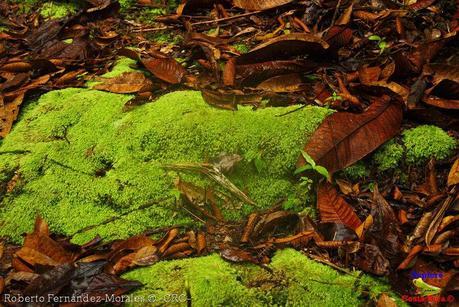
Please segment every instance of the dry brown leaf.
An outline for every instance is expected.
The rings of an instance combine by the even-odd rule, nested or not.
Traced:
[[[355,230],[356,233],[360,240],[362,240],[364,236],[366,231],[373,225],[373,217],[372,215],[368,215],[364,222],[358,227]]]
[[[292,74],[280,75],[272,77],[260,83],[257,87],[257,89],[279,93],[283,93],[294,92],[300,91],[304,89],[304,85],[301,77],[297,72]]]
[[[448,187],[452,186],[459,183],[459,158],[457,158],[452,166],[448,176],[447,183]]]
[[[354,230],[356,230],[362,223],[358,217],[355,213],[352,207],[347,203],[343,197],[339,195],[335,188],[329,182],[323,182],[319,184],[317,195],[318,193],[317,205],[320,215],[320,221],[323,223],[327,222],[331,222],[340,223],[345,225]]]
[[[294,0],[233,0],[233,5],[240,8],[251,11],[265,10],[277,7],[284,5],[293,1]]]
[[[145,67],[156,77],[162,80],[172,84],[177,84],[181,82],[183,78],[186,74],[185,68],[172,58],[155,58],[153,59],[143,59],[142,62]]]
[[[361,114],[342,112],[335,113],[325,119],[311,137],[304,150],[315,160],[317,164],[325,167],[331,174],[356,162],[370,153],[382,144],[397,134],[400,128],[402,119],[402,109],[400,105],[395,103],[390,102],[386,95],[372,103],[367,111]],[[304,158],[301,155],[296,166],[301,167],[305,162]]]
[[[388,295],[386,293],[382,293],[379,298],[376,305],[378,307],[397,307],[397,305],[394,299],[393,299]]]
[[[140,92],[151,91],[152,86],[152,82],[146,78],[144,74],[139,72],[125,72],[120,75],[116,77],[106,79],[106,78],[97,80],[104,82],[101,84],[96,84],[93,88],[98,90],[102,90],[114,93],[126,94]]]
[[[229,86],[234,86],[235,80],[236,68],[235,64],[236,60],[235,58],[230,58],[227,62],[224,68],[223,75],[223,81],[224,85]]]

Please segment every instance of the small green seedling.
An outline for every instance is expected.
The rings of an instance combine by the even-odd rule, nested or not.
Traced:
[[[318,173],[323,176],[329,181],[330,177],[328,170],[324,167],[316,164],[316,163],[309,154],[308,154],[304,151],[302,151],[302,155],[304,158],[306,162],[306,164],[302,166],[295,170],[294,174],[296,175],[303,172],[308,170],[312,170]]]
[[[386,39],[379,37],[381,36],[375,35],[371,35],[368,39],[372,41],[374,41],[378,42],[378,47],[380,50],[380,54],[381,54],[387,49],[388,45],[388,43],[384,40]]]
[[[325,100],[331,101],[329,100],[333,101],[334,101],[334,102],[339,100],[339,101],[343,100],[343,98],[335,92],[333,92],[332,96],[329,97]]]

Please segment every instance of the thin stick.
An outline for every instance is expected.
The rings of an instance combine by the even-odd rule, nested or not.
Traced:
[[[263,11],[252,11],[254,12],[243,13],[245,14],[236,15],[228,17],[222,18],[217,19],[208,21],[203,21],[190,24],[193,26],[198,25],[217,23],[219,22],[226,21],[236,19],[249,16],[259,13]]]

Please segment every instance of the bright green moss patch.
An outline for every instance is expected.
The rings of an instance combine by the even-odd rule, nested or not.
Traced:
[[[19,242],[21,234],[31,230],[35,215],[40,214],[48,221],[52,231],[68,235],[88,226],[97,225],[114,216],[120,219],[75,236],[74,241],[81,243],[99,234],[108,239],[122,238],[141,232],[146,229],[176,224],[191,225],[193,221],[176,202],[177,193],[173,185],[177,173],[164,171],[161,165],[167,163],[210,161],[222,153],[239,154],[243,159],[228,178],[256,202],[256,206],[236,203],[227,205],[223,213],[229,219],[238,219],[254,210],[268,207],[278,200],[288,197],[298,204],[306,205],[306,200],[291,178],[302,144],[329,112],[323,108],[309,107],[282,117],[276,116],[285,113],[292,108],[271,108],[254,111],[249,107],[243,107],[236,112],[212,108],[204,102],[199,92],[187,91],[170,93],[151,103],[140,106],[129,112],[122,111],[130,96],[85,89],[69,89],[49,92],[23,110],[21,119],[0,146],[0,170],[4,183],[10,180],[16,170],[21,178],[10,193],[0,193],[0,236],[8,236]],[[185,179],[205,187],[210,183],[198,175],[181,175]],[[138,207],[153,202],[158,202],[145,209],[135,211]],[[255,168],[254,157],[263,162]]]
[[[248,45],[241,43],[236,43],[238,44],[234,44],[233,46],[239,53],[243,54],[249,52],[250,48]]]
[[[133,293],[133,296],[146,297],[153,294],[158,301],[150,305],[159,306],[173,294],[186,299],[186,287],[189,287],[193,306],[284,306],[288,305],[303,306],[311,306],[318,302],[323,306],[357,306],[373,298],[377,298],[380,293],[386,292],[396,299],[400,306],[404,306],[396,296],[390,293],[390,286],[381,280],[363,276],[357,284],[358,272],[349,275],[342,274],[326,266],[309,259],[300,252],[291,249],[287,249],[276,252],[269,266],[273,273],[254,265],[240,265],[227,263],[215,254],[204,257],[160,262],[150,267],[135,270],[124,275],[125,278],[142,281],[146,286]],[[182,300],[180,306],[186,306],[186,302]]]
[[[404,153],[404,147],[393,140],[391,140],[382,146],[375,154],[373,158],[378,168],[378,170],[383,171],[396,168],[402,160]]]
[[[445,131],[438,127],[429,125],[424,125],[405,131],[403,134],[403,139],[406,149],[406,159],[408,163],[415,164],[419,164],[427,161],[428,159],[433,158],[439,160],[447,158],[453,154],[458,142],[452,137],[448,135]]]
[[[74,1],[66,1],[62,2],[56,1],[48,1],[50,2],[46,2],[41,6],[40,10],[40,14],[45,18],[58,19],[74,13],[77,11],[78,7],[77,3]]]

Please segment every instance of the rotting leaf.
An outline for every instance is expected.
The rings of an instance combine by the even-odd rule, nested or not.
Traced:
[[[402,109],[400,105],[396,103],[392,103],[386,95],[375,101],[363,114],[357,114],[342,112],[335,113],[325,119],[319,127],[314,133],[306,145],[304,150],[315,160],[317,164],[324,166],[331,174],[352,164],[359,160],[371,152],[398,133],[401,125],[402,117]],[[297,166],[301,166],[305,163],[304,158],[300,157]]]

